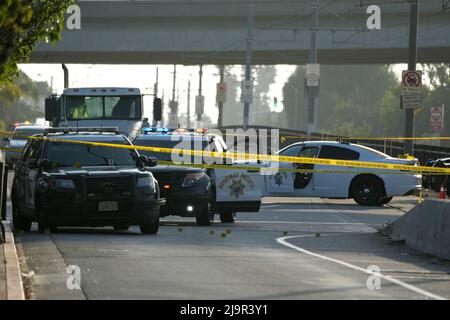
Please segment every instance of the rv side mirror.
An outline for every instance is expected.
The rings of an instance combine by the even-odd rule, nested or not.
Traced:
[[[157,122],[162,120],[162,99],[158,98],[154,98],[153,107],[153,121]]]
[[[52,121],[56,118],[58,117],[58,101],[56,97],[52,96],[50,97],[45,99],[45,120],[48,121]]]

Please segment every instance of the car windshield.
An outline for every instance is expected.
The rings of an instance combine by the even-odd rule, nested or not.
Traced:
[[[209,150],[209,145],[207,140],[203,139],[187,139],[182,141],[180,137],[180,140],[173,141],[168,139],[160,139],[162,140],[154,139],[138,139],[134,141],[134,144],[138,146],[156,147],[161,148],[166,148],[175,149],[173,148],[182,149],[180,148],[195,150],[199,150],[215,151],[212,149],[213,143]],[[140,154],[154,157],[162,161],[172,161],[172,153],[164,152],[157,152],[145,150],[138,150]],[[190,162],[195,162],[193,156]]]
[[[18,128],[14,131],[12,139],[17,140],[22,140],[26,141],[28,136],[29,137],[32,136],[36,134],[39,134],[43,132],[43,129],[39,129],[23,128]]]
[[[46,145],[44,158],[48,159],[55,167],[73,167],[96,166],[134,166],[136,163],[137,154],[134,150],[118,148],[104,147],[95,146],[62,142],[56,142],[52,141]],[[111,143],[124,145],[127,143],[118,143],[117,141]]]
[[[71,96],[66,96],[67,104],[67,118],[70,120],[103,119],[123,119],[127,120],[134,119],[140,119],[141,114],[140,110],[141,100],[140,96]]]

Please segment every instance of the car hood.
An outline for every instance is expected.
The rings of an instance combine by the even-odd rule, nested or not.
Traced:
[[[22,148],[26,145],[27,141],[25,140],[14,140],[14,139],[10,141],[9,144],[10,147],[21,148]]]
[[[152,172],[156,173],[159,172],[201,172],[205,170],[201,168],[189,167],[180,166],[162,165],[156,165],[158,166],[151,167],[147,167],[146,170]]]
[[[90,176],[111,175],[115,174],[120,175],[124,175],[137,174],[142,173],[139,169],[131,167],[118,167],[112,166],[110,167],[97,167],[81,168],[67,167],[57,168],[50,171],[46,171],[45,174],[53,176],[68,176],[83,175]]]

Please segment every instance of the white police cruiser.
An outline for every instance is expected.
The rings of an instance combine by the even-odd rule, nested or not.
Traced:
[[[273,174],[265,176],[264,196],[288,196],[334,198],[352,198],[359,204],[365,206],[376,206],[386,204],[391,201],[393,196],[400,196],[418,194],[421,188],[421,175],[410,172],[364,168],[344,167],[283,162],[279,162],[280,169]],[[395,164],[413,166],[419,165],[417,159],[404,159],[394,158],[376,150],[362,145],[348,143],[328,141],[309,141],[296,143],[288,146],[278,152],[279,156],[285,156],[315,158],[356,161],[375,162],[386,164]],[[305,172],[289,172],[288,169],[303,169]],[[268,167],[274,164],[268,162],[263,165]],[[339,169],[344,172],[338,173]]]

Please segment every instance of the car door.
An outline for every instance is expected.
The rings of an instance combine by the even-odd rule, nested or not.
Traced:
[[[319,165],[315,165],[317,170],[336,170],[347,171],[342,173],[332,173],[334,172],[327,173],[321,172],[315,173],[314,178],[315,189],[318,196],[322,197],[339,198],[347,198],[348,196],[349,186],[353,177],[357,174],[350,172],[355,170],[354,168]],[[344,160],[353,161],[358,161],[360,155],[357,151],[347,148],[344,146],[340,146],[322,145],[321,149],[318,157],[324,159]]]
[[[279,162],[277,167],[270,170],[267,170],[264,176],[265,183],[266,195],[281,195],[285,194],[289,196],[293,194],[294,190],[294,172],[282,169],[293,169],[293,163],[283,162]],[[288,147],[280,151],[279,156],[297,157],[303,147],[303,144],[297,144]],[[275,163],[266,163],[268,168],[271,164],[273,165]]]
[[[31,140],[27,142],[24,151],[21,157],[16,164],[15,169],[15,173],[13,183],[13,192],[16,203],[21,211],[25,211],[25,188],[26,178],[28,173],[27,166],[27,160],[31,151],[31,145],[33,141]]]
[[[294,163],[293,165],[294,169],[300,170],[294,173],[294,194],[297,196],[315,196],[314,176],[316,174],[310,171],[315,169],[315,164],[299,163]],[[319,146],[314,146],[304,145],[299,154],[298,155],[299,157],[312,158],[317,158],[319,151]]]
[[[35,192],[37,175],[39,170],[37,164],[39,160],[41,153],[41,147],[42,141],[38,140],[33,140],[30,145],[30,150],[28,154],[24,164],[24,176],[23,174],[24,182],[24,196],[25,194],[24,204],[26,211],[30,212],[34,212],[35,208]]]

